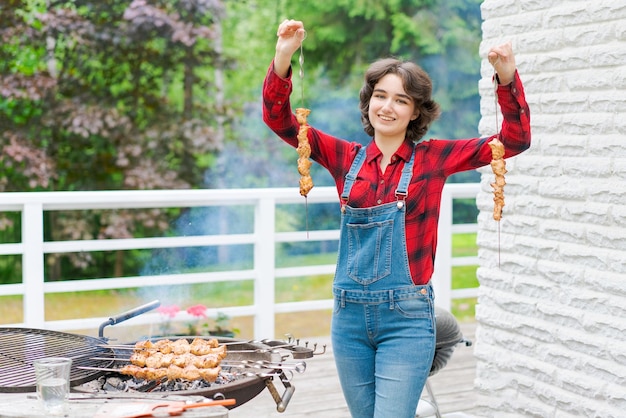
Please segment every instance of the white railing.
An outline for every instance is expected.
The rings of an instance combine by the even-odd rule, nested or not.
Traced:
[[[22,255],[22,283],[0,285],[0,296],[23,295],[23,323],[9,325],[62,330],[95,328],[109,318],[87,318],[46,322],[44,312],[44,295],[48,293],[85,291],[179,284],[250,280],[254,280],[254,298],[252,306],[219,307],[219,311],[234,317],[250,315],[254,317],[254,338],[274,336],[275,314],[328,309],[332,308],[332,300],[321,300],[280,303],[275,303],[275,278],[294,277],[334,273],[335,265],[323,265],[276,268],[275,244],[281,242],[324,241],[339,239],[339,230],[317,231],[276,232],[275,224],[276,204],[304,204],[304,200],[294,188],[275,188],[271,189],[233,189],[134,191],[54,192],[3,193],[0,202],[0,212],[22,212],[22,242],[0,244],[0,255]],[[44,211],[109,209],[168,208],[184,208],[245,205],[254,207],[253,232],[245,234],[209,235],[181,237],[64,241],[44,241]],[[149,276],[44,282],[45,254],[59,253],[208,246],[222,246],[248,244],[254,246],[253,269],[202,273],[169,274]],[[477,224],[452,225],[452,200],[456,198],[475,198],[479,190],[479,184],[447,184],[443,192],[434,283],[437,305],[449,309],[451,298],[475,297],[478,289],[451,289],[451,266],[478,264],[476,257],[452,258],[452,233],[476,232]],[[338,201],[336,190],[331,187],[316,187],[308,196],[308,205]],[[157,313],[147,313],[128,321],[128,325],[159,323],[160,318]],[[208,315],[216,315],[216,310],[208,310]]]

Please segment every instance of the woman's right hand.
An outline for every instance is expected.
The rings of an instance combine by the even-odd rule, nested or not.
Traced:
[[[276,74],[282,77],[287,77],[293,54],[299,49],[306,36],[306,32],[303,24],[301,21],[291,20],[284,20],[279,26],[277,32],[278,39],[276,45],[276,51],[274,61],[274,70]]]

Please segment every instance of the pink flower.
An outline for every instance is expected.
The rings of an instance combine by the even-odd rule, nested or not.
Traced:
[[[205,312],[206,312],[207,307],[201,304],[196,304],[198,305],[191,306],[186,309],[187,313],[194,316],[199,317],[207,317]]]
[[[180,308],[176,305],[170,305],[168,306],[160,306],[157,310],[159,313],[170,318],[174,318],[180,310]]]

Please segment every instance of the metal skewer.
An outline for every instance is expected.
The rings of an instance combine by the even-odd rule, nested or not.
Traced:
[[[256,353],[260,354],[269,353],[279,353],[278,349],[285,348],[286,350],[294,347],[291,345],[282,345],[280,346],[264,348],[249,349],[237,350],[227,350],[225,354],[234,353]],[[144,348],[124,347],[117,347],[117,349],[137,351],[150,351],[151,349]],[[110,358],[103,358],[99,360],[110,360],[114,358],[112,357]],[[218,354],[216,353],[209,353],[206,355],[213,354]],[[111,355],[116,356],[112,352]],[[107,354],[106,352],[101,354]],[[96,359],[95,357],[91,359]]]
[[[112,368],[90,367],[92,366],[78,366],[75,368],[85,370],[101,371],[110,372],[120,373],[120,369]]]
[[[114,344],[99,344],[98,347],[113,349],[124,350],[154,350],[154,348],[138,347],[134,345],[126,344],[112,345]],[[260,341],[252,340],[247,340],[245,341],[235,341],[231,342],[219,343],[217,349],[222,346],[236,345],[241,344],[261,343]],[[173,343],[176,340],[172,340]]]
[[[497,92],[498,84],[497,74],[494,67],[494,77],[493,75],[494,90],[495,116],[496,134],[499,140],[500,134],[500,127],[498,117],[498,96]],[[500,222],[498,219],[497,223],[498,249],[498,269],[501,265],[501,235]]]
[[[268,372],[264,371],[248,371],[252,368],[244,367],[245,371],[240,372],[235,374],[247,377],[259,377],[263,378],[280,376],[284,373],[283,369],[264,367],[272,371]],[[121,373],[121,369],[111,368],[104,368],[85,366],[76,366],[77,369],[108,372]],[[233,365],[228,367],[234,367]]]
[[[241,367],[246,368],[265,369],[288,370],[293,370],[299,373],[303,373],[306,369],[306,362],[290,363],[275,363],[267,361],[261,360],[258,361],[244,360],[233,362],[223,361],[220,365],[231,367]]]
[[[301,105],[304,109],[305,106],[304,101],[305,103],[304,96],[304,71],[303,67],[304,61],[303,50],[303,46],[302,44],[307,35],[307,31],[304,31],[304,36],[300,45],[299,64],[299,71],[301,90]],[[307,235],[307,240],[309,237],[309,233],[308,210],[308,197],[304,195],[305,199],[305,227]]]

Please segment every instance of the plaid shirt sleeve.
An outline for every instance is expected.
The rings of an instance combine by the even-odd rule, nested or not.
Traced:
[[[505,148],[505,158],[509,158],[519,154],[530,147],[531,140],[530,113],[521,80],[516,70],[514,81],[506,86],[499,85],[497,91],[498,102],[503,116],[503,121],[498,135]],[[492,152],[487,143],[497,135],[489,136],[491,137],[454,140],[436,140],[430,141],[427,160],[430,162],[432,170],[446,177],[458,172],[466,171],[489,165],[492,159]]]
[[[498,101],[504,118],[500,134],[500,140],[504,143],[506,151],[505,158],[519,154],[530,147],[531,135],[529,106],[526,101],[524,89],[521,80],[516,70],[513,82],[505,86],[498,86]]]
[[[273,70],[273,61],[266,76],[263,86],[263,120],[269,128],[277,134],[283,140],[293,147],[297,147],[297,135],[299,127],[297,120],[291,111],[290,102],[290,95],[292,91],[291,72],[291,67],[287,78],[280,78]]]

